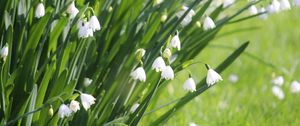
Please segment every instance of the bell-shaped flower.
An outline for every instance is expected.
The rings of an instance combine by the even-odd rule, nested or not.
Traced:
[[[196,85],[194,79],[190,77],[191,78],[188,78],[185,82],[183,86],[183,89],[188,91],[192,92],[196,91]]]
[[[166,65],[162,57],[160,56],[158,57],[154,60],[154,61],[152,65],[152,70],[153,68],[156,72],[163,71],[161,70],[165,69]]]
[[[144,82],[146,81],[146,75],[145,71],[143,67],[139,67],[137,68],[133,71],[132,71],[130,75],[134,80],[138,80]]]
[[[79,25],[78,37],[80,38],[84,38],[93,37],[93,31],[91,27],[90,29],[89,22],[83,22],[85,21],[81,22],[81,25]]]
[[[44,3],[39,3],[36,8],[35,12],[35,16],[36,18],[40,18],[44,16],[45,14],[45,8],[43,4]]]
[[[283,100],[285,96],[283,91],[280,87],[276,86],[273,86],[272,91],[275,97],[276,96],[278,99]]]
[[[297,81],[293,81],[290,86],[290,89],[291,93],[299,93],[300,91],[300,83]]]
[[[74,0],[68,7],[66,11],[70,16],[71,19],[75,18],[76,16],[79,12],[80,11],[76,8]]]
[[[216,27],[214,21],[208,16],[206,16],[203,23],[203,28],[205,31],[208,30],[212,29]]]
[[[79,109],[80,111],[80,106],[78,101],[72,100],[70,103],[69,107],[75,114]]]
[[[170,43],[171,47],[176,48],[178,50],[182,49],[181,48],[181,45],[178,33],[177,31],[174,36],[172,38]]]
[[[209,65],[205,64],[205,65],[208,70],[206,80],[206,84],[207,82],[208,86],[211,86],[219,81],[222,81],[223,80],[221,76],[215,71],[212,69],[211,69]]]
[[[89,21],[89,26],[94,32],[100,30],[101,28],[100,24],[96,16],[92,16]]]
[[[166,66],[165,69],[162,70],[161,77],[167,80],[172,80],[174,77],[174,72],[172,68],[170,67],[172,66]]]
[[[281,76],[279,76],[275,78],[272,80],[273,85],[274,84],[275,85],[282,86],[284,83],[284,78]]]
[[[60,118],[62,118],[71,116],[72,112],[72,111],[67,105],[63,104],[59,107],[58,114]]]
[[[183,26],[185,26],[189,24],[192,20],[192,18],[195,14],[194,10],[192,8],[184,18],[180,24]],[[184,16],[184,14],[189,8],[185,6],[182,6],[181,10],[178,12],[176,14],[177,17],[180,18],[183,16]]]
[[[280,0],[280,9],[283,10],[290,10],[291,8],[290,2],[287,0]]]
[[[80,96],[81,102],[82,104],[84,109],[87,110],[89,109],[91,105],[95,104],[95,100],[97,100],[91,95],[83,93],[82,92]]]

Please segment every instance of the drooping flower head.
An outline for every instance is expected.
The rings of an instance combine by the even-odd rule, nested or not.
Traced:
[[[60,118],[68,117],[71,116],[72,112],[72,111],[67,105],[63,104],[59,107],[59,109],[58,114]]]
[[[70,16],[71,19],[75,18],[76,16],[79,12],[80,11],[76,8],[74,0],[68,7],[66,11]]]
[[[172,80],[174,77],[174,72],[171,66],[166,66],[165,69],[162,70],[161,77],[167,80]]]
[[[44,16],[45,14],[45,8],[43,4],[44,3],[39,3],[36,8],[35,12],[35,16],[36,18],[40,18]]]
[[[95,100],[97,100],[91,95],[83,93],[82,92],[80,96],[81,102],[82,104],[84,109],[87,111],[90,107],[91,105],[95,104]]]
[[[290,10],[291,8],[290,2],[287,0],[280,0],[280,9],[283,10]]]
[[[2,59],[3,57],[4,61],[8,55],[9,52],[8,45],[7,43],[1,50],[1,54],[0,55]]]
[[[275,85],[282,86],[284,84],[284,80],[283,76],[279,76],[275,78],[272,80],[273,85],[274,84]]]
[[[75,113],[79,110],[80,110],[79,102],[78,101],[72,100],[70,103],[69,108]]]
[[[92,16],[89,21],[89,26],[94,32],[100,30],[101,28],[101,26],[96,16]]]
[[[258,11],[255,5],[253,5],[249,7],[249,11],[250,15],[254,15],[258,14]]]
[[[163,71],[161,70],[165,69],[166,65],[162,57],[160,56],[161,57],[157,57],[154,61],[152,65],[152,70],[153,68],[156,72]]]
[[[196,91],[196,85],[194,79],[190,77],[191,78],[188,78],[185,82],[183,86],[183,89],[188,91],[192,92]]]
[[[189,24],[192,20],[192,18],[195,14],[194,10],[192,8],[184,18],[180,24],[183,26],[185,26]],[[181,10],[178,12],[176,14],[177,17],[180,18],[183,16],[184,16],[184,14],[189,8],[185,6],[182,6]]]
[[[208,30],[212,29],[216,27],[214,21],[208,16],[206,16],[203,23],[203,28],[205,31]]]
[[[182,49],[181,48],[180,39],[179,38],[179,34],[177,30],[174,36],[173,36],[170,43],[171,47],[176,48],[178,50]]]
[[[78,24],[79,31],[78,32],[78,37],[80,38],[84,38],[93,37],[93,31],[91,27],[90,29],[89,22],[84,21],[80,20]]]
[[[208,86],[211,86],[219,81],[222,81],[223,80],[221,76],[215,71],[212,69],[211,69],[209,65],[205,64],[206,67],[208,71],[207,73],[206,82]]]
[[[91,84],[93,80],[89,78],[84,78],[84,83],[83,83],[85,87],[87,87]]]
[[[144,69],[142,68],[144,67],[139,67],[137,68],[133,71],[132,71],[130,75],[134,80],[138,80],[144,82],[146,81],[146,74]]]

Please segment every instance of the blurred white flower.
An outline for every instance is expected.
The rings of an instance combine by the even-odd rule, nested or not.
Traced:
[[[165,69],[166,65],[162,57],[160,56],[161,57],[157,57],[154,61],[152,65],[152,70],[153,68],[156,72],[163,71],[161,70]]]
[[[160,4],[165,0],[154,0],[154,5],[156,5]]]
[[[25,13],[26,9],[25,5],[24,0],[20,0],[18,4],[18,16],[25,15],[26,11]]]
[[[275,85],[282,86],[284,84],[284,80],[283,76],[279,76],[275,78],[272,80],[273,85],[274,84]]]
[[[180,33],[176,32],[174,36],[172,38],[170,43],[171,47],[176,48],[178,50],[182,49],[181,48],[181,46],[179,36],[178,34]]]
[[[273,86],[272,91],[273,93],[278,99],[283,100],[284,98],[284,93],[281,88],[277,86]]]
[[[267,9],[269,13],[275,13],[280,11],[280,2],[279,2],[276,0],[272,0],[272,1],[269,5]]]
[[[80,110],[79,102],[78,101],[72,100],[70,103],[69,108],[75,113],[79,110]]]
[[[35,12],[35,16],[36,18],[40,18],[44,16],[45,14],[45,8],[43,4],[44,3],[39,3],[36,8]]]
[[[287,0],[280,0],[280,9],[283,10],[290,10],[291,8],[290,2]]]
[[[196,126],[198,125],[193,122],[191,122],[190,121],[189,126]]]
[[[1,57],[2,58],[5,60],[8,55],[9,51],[7,43],[1,50],[1,55],[0,53]]]
[[[249,7],[249,11],[250,15],[255,15],[259,12],[258,11],[255,5],[253,5]]]
[[[144,82],[146,81],[146,74],[143,68],[144,67],[139,67],[137,68],[133,71],[132,71],[130,75],[134,80],[138,80]]]
[[[300,91],[300,83],[297,81],[293,81],[290,86],[290,91],[293,93],[299,93]]]
[[[223,3],[223,8],[226,8],[230,6],[235,3],[235,0],[224,0]]]
[[[174,72],[172,68],[170,67],[172,66],[166,66],[165,69],[163,69],[161,74],[162,78],[163,78],[167,80],[172,80],[174,77]]]
[[[82,104],[84,109],[87,110],[89,109],[91,105],[95,104],[95,100],[97,100],[91,95],[83,93],[82,92],[80,96],[81,102]]]
[[[59,109],[58,114],[60,118],[68,117],[71,116],[72,111],[67,105],[63,104],[59,107]]]
[[[75,18],[76,16],[79,12],[80,11],[76,8],[74,0],[68,7],[66,11],[70,16],[71,19]]]
[[[266,12],[265,14],[266,10],[263,6],[261,9],[260,7],[259,13],[265,13],[258,16],[260,17],[260,18],[264,20],[266,20],[268,16]]]
[[[85,87],[87,87],[91,84],[93,80],[89,78],[84,78],[84,83],[83,83]]]
[[[207,82],[208,86],[210,86],[218,82],[218,81],[222,81],[223,80],[221,76],[215,71],[212,69],[211,69],[209,65],[205,64],[205,65],[208,70],[206,80],[206,84]]]
[[[216,27],[214,21],[208,16],[206,16],[203,23],[203,29],[206,30],[212,29]]]
[[[93,37],[93,31],[89,26],[89,22],[79,21],[81,25],[80,26],[78,25],[79,26],[78,37],[81,38]]]
[[[192,20],[192,18],[195,14],[194,10],[192,8],[184,18],[181,23],[182,26],[185,26],[189,24]],[[180,18],[183,16],[184,16],[184,14],[189,8],[185,6],[182,6],[181,10],[178,12],[176,14],[177,17]]]
[[[100,24],[96,16],[91,16],[91,17],[88,24],[89,24],[89,26],[94,32],[100,30],[101,28]]]
[[[230,79],[228,80],[232,83],[236,83],[239,79],[239,77],[235,74],[230,74],[228,79]]]
[[[300,0],[294,0],[294,6],[300,6]]]
[[[194,79],[190,77],[191,78],[188,78],[185,82],[183,86],[183,89],[188,91],[192,92],[196,91],[196,85]]]
[[[168,48],[166,48],[163,52],[163,54],[162,54],[164,58],[169,59],[171,58],[172,54],[171,50]]]
[[[136,103],[134,103],[130,109],[131,114],[132,113],[135,112],[137,108],[138,108],[140,104]]]

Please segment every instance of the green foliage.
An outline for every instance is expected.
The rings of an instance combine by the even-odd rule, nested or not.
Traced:
[[[46,8],[46,14],[40,18],[35,18],[36,7],[40,1],[24,0],[20,6],[20,0],[1,1],[1,23],[0,27],[1,45],[8,44],[9,50],[7,58],[1,61],[1,125],[34,125],[38,126],[47,125],[134,125],[138,124],[149,106],[154,105],[160,90],[170,81],[161,78],[159,74],[150,68],[153,62],[168,45],[171,36],[178,30],[182,45],[182,50],[178,51],[171,49],[173,55],[177,55],[177,59],[170,65],[174,68],[175,74],[185,69],[185,66],[191,64],[193,60],[209,43],[227,23],[234,23],[248,19],[248,17],[230,21],[238,16],[256,2],[251,3],[237,11],[224,17],[219,16],[225,11],[221,5],[215,8],[211,6],[212,0],[197,0],[190,2],[182,17],[178,18],[176,14],[180,10],[185,0],[166,0],[162,3],[157,5],[151,0],[100,0],[96,1],[82,0],[77,0],[76,5],[79,9],[77,16],[72,20],[65,12],[72,1],[68,0],[47,0],[43,2]],[[78,99],[77,94],[83,92],[93,95],[96,99],[96,103],[88,110],[81,109],[68,118],[61,119],[57,116],[59,107],[62,103],[69,104],[71,100]],[[102,30],[94,32],[94,37],[78,38],[78,31],[77,24],[79,20],[87,19],[94,14],[98,17],[102,26]],[[197,91],[186,95],[176,102],[175,106],[157,120],[151,124],[156,125],[164,122],[180,108],[209,88],[202,80],[197,86]],[[249,42],[243,44],[229,56],[217,67],[216,71],[221,72],[229,65],[244,51]],[[209,14],[216,23],[216,27],[206,31],[195,25],[205,17],[209,8],[214,10]],[[145,82],[135,81],[129,75],[137,66],[143,66],[146,72],[147,78]],[[136,62],[135,51],[140,48],[144,48],[146,52],[142,59],[142,63]],[[191,22],[186,26],[180,25],[192,10],[196,10]],[[135,103],[141,103],[135,112],[130,112],[130,108]],[[93,79],[89,87],[83,84],[86,77]],[[47,114],[51,104],[55,112],[52,117]],[[166,13],[168,17],[166,21],[161,21],[161,16]],[[19,16],[19,11],[25,13]]]

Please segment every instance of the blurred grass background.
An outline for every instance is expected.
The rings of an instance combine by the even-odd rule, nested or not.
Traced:
[[[234,50],[218,47],[221,45],[236,47],[245,41],[250,40],[250,45],[247,49],[246,52],[276,66],[278,70],[272,68],[267,65],[244,54],[222,74],[224,81],[218,84],[211,89],[199,96],[187,105],[167,122],[166,125],[175,126],[179,126],[188,125],[191,121],[201,126],[220,125],[226,125],[230,126],[237,125],[300,125],[300,94],[291,94],[289,90],[290,83],[293,79],[300,81],[299,60],[300,56],[299,46],[300,48],[300,8],[294,8],[291,10],[281,12],[277,14],[270,15],[267,20],[262,20],[258,17],[240,23],[228,25],[221,31],[216,39],[197,58],[196,61],[201,61],[210,64],[213,68]],[[188,71],[181,72],[176,79],[169,84],[161,93],[163,94],[158,99],[156,107],[163,105],[182,96],[187,92],[182,89],[183,82],[188,78],[188,74],[190,71],[197,82],[205,77],[206,71],[203,64],[195,64],[190,67]],[[286,78],[283,87],[285,95],[285,100],[278,100],[272,93],[272,72],[279,76],[282,75]],[[148,121],[151,122],[156,116],[161,115],[170,105],[150,114],[146,115],[141,124],[146,126]],[[239,78],[238,83],[231,83],[228,78],[230,74],[236,74]],[[227,35],[223,35],[238,29],[247,29],[252,28],[254,29]]]

